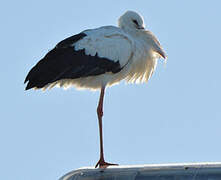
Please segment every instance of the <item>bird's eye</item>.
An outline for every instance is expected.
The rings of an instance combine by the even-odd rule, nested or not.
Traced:
[[[139,26],[138,22],[136,21],[138,20],[132,20],[135,25],[138,26]]]

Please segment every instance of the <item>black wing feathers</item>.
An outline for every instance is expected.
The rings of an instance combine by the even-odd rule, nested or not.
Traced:
[[[86,55],[84,49],[76,51],[74,49],[73,44],[87,35],[83,33],[81,33],[74,36],[68,38],[64,40],[57,44],[55,48],[51,50],[48,54],[33,67],[28,74],[25,80],[25,84],[28,80],[26,90],[30,89],[34,87],[38,88],[42,88],[46,85],[57,81],[63,79],[74,79],[82,77],[95,76],[107,72],[118,73],[121,69],[119,61],[115,62],[106,58],[100,58],[97,54],[94,56]]]
[[[86,35],[87,37],[87,35],[83,33],[79,33],[79,34],[69,37],[63,40],[56,45],[56,48],[61,48],[70,47],[71,44],[72,46],[72,44],[77,42],[79,40],[85,37]]]

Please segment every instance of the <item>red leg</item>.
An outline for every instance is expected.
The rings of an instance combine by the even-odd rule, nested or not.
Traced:
[[[103,139],[102,128],[102,124],[103,108],[103,102],[105,90],[105,87],[102,87],[101,90],[99,101],[99,103],[97,109],[97,113],[99,125],[99,129],[100,141],[100,158],[95,167],[95,169],[98,165],[100,168],[104,168],[110,165],[116,165],[118,164],[114,164],[105,162],[104,158],[103,145]]]

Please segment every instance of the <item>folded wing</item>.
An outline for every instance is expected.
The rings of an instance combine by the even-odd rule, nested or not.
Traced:
[[[130,41],[127,36],[120,32],[117,28],[111,27],[105,27],[92,30],[88,30],[81,33],[68,38],[62,41],[56,45],[56,47],[46,54],[46,56],[35,65],[30,71],[25,79],[25,83],[28,82],[26,90],[33,88],[42,88],[47,85],[63,79],[73,79],[91,76],[95,76],[109,72],[112,73],[118,73],[123,68],[130,58],[132,51],[132,46]]]

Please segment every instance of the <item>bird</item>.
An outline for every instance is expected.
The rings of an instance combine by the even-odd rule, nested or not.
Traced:
[[[95,166],[100,168],[118,164],[115,164],[106,162],[104,158],[102,121],[103,113],[103,102],[106,88],[116,84],[123,80],[127,83],[143,83],[149,80],[156,68],[158,60],[162,58],[166,60],[167,56],[159,42],[152,32],[146,29],[145,26],[143,17],[137,12],[129,10],[119,17],[118,22],[118,26],[103,26],[98,28],[85,30],[61,41],[51,50],[30,70],[25,79],[24,83],[27,83],[25,90],[34,89],[40,89],[44,90],[53,88],[54,87],[62,87],[65,89],[70,87],[74,87],[78,89],[88,89],[94,91],[98,90],[100,93],[97,109],[97,113],[99,128],[100,154],[99,160]]]

